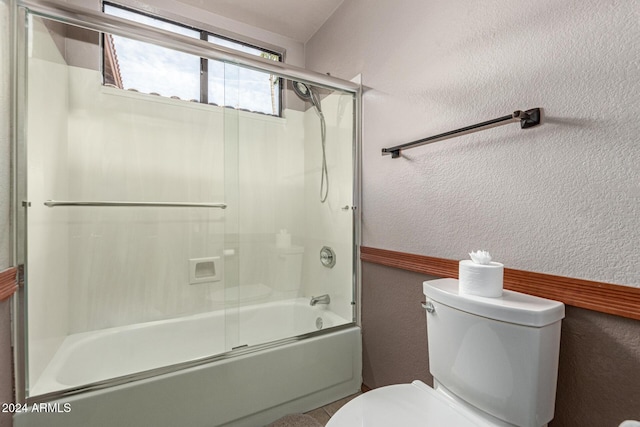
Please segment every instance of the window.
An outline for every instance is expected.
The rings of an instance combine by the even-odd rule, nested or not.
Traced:
[[[281,103],[281,79],[268,73],[246,69],[230,64],[204,58],[116,35],[105,35],[104,44],[104,83],[118,88],[190,101],[236,108],[261,113],[279,116]],[[165,20],[105,2],[103,5],[105,13],[215,44],[276,61],[282,61],[281,54],[222,37],[208,32]]]

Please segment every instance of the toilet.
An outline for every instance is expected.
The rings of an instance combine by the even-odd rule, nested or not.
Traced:
[[[423,282],[427,322],[429,367],[434,379],[433,388],[420,381],[383,387],[369,391],[352,400],[336,412],[327,425],[331,427],[423,426],[428,427],[494,427],[498,426],[537,427],[545,426],[553,418],[557,377],[561,321],[564,317],[564,305],[559,302],[511,291],[504,290],[501,297],[491,298],[459,294],[457,279],[440,279]]]

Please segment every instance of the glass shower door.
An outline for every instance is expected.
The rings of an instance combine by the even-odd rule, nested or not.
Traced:
[[[126,49],[139,45],[142,64],[149,73],[157,72],[148,56],[154,50],[168,58],[188,54],[132,40],[125,44],[120,38],[28,14],[24,47],[26,68],[25,99],[21,100],[24,151],[19,155],[18,172],[28,204],[23,233],[26,237],[26,283],[28,396],[35,396],[102,382],[189,362],[227,352],[237,340],[237,322],[232,318],[238,304],[226,305],[228,287],[225,272],[233,283],[233,265],[225,269],[228,239],[234,223],[226,220],[227,193],[237,180],[225,170],[226,154],[225,118],[223,108],[155,94],[103,85],[101,63],[118,57],[104,52],[112,48],[124,58]],[[126,67],[120,63],[121,78],[126,81]],[[110,71],[118,70],[118,62],[111,62]]]
[[[237,292],[238,346],[252,346],[300,336],[353,322],[354,316],[354,107],[354,94],[310,86],[320,104],[321,113],[310,103],[296,103],[291,89],[284,90],[286,101],[282,116],[272,116],[225,107],[225,135],[234,137],[227,140],[226,168],[237,166],[237,180],[226,196],[235,202],[227,214],[228,222],[232,217],[237,271]],[[227,65],[227,93],[241,93],[248,83],[239,66]],[[286,79],[275,76],[264,83],[277,80],[285,87],[292,87]],[[318,300],[311,304],[312,297],[329,296]],[[236,77],[238,82],[237,89],[232,83]],[[323,179],[323,163],[327,169]],[[251,81],[258,81],[259,76],[254,76]],[[329,256],[332,262],[322,262]],[[234,180],[227,177],[226,182],[230,183]]]
[[[28,397],[87,387],[104,387],[230,356],[226,352],[264,344],[288,342],[354,322],[354,114],[354,93],[305,84],[315,98],[297,98],[288,79],[224,63],[224,107],[138,86],[129,77],[126,57],[131,57],[138,71],[168,73],[167,82],[183,82],[171,72],[192,70],[199,76],[201,59],[176,40],[174,49],[113,34],[105,34],[25,12],[25,39],[18,50],[25,55],[25,81],[21,86],[18,174],[26,211],[19,233],[24,239]],[[282,115],[270,115],[240,108],[239,98],[251,93],[250,85],[263,80],[272,85],[272,95],[282,91]],[[166,69],[157,65],[168,60]]]
[[[224,255],[225,262],[224,283],[224,309],[226,322],[225,335],[225,342],[226,352],[245,346],[240,342],[239,330],[240,289],[240,260],[242,255],[239,249],[239,224],[240,206],[238,201],[239,197],[239,173],[238,160],[239,142],[238,137],[239,111],[231,107],[239,92],[239,82],[233,65],[222,63],[218,63],[223,70],[224,78],[220,80],[215,81],[210,77],[209,89],[224,92],[224,105],[222,109],[224,142],[224,188],[227,207],[225,214]]]

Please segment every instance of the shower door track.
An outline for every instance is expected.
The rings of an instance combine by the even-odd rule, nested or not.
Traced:
[[[345,324],[307,333],[262,344],[248,346],[244,345],[223,353],[185,362],[174,364],[100,381],[95,382],[84,385],[24,398],[22,402],[31,405],[35,403],[42,403],[68,397],[82,393],[91,391],[95,391],[146,379],[152,378],[171,373],[208,364],[280,347],[308,339],[349,329],[357,325],[354,321]]]
[[[360,85],[352,82],[301,68],[239,52],[201,40],[124,19],[81,7],[26,0],[18,0],[18,6],[26,9],[31,13],[56,21],[102,32],[126,37],[140,41],[147,42],[201,57],[212,59],[245,67],[255,70],[277,74],[282,77],[332,89],[337,89],[358,94],[360,90]]]

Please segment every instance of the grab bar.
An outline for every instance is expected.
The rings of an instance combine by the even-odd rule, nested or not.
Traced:
[[[391,154],[392,159],[400,157],[401,150],[412,148],[435,142],[484,130],[513,122],[520,122],[522,130],[540,124],[540,108],[535,108],[524,111],[517,110],[510,115],[487,121],[455,130],[389,148],[382,148],[382,155],[386,155]]]
[[[217,208],[224,209],[228,206],[223,203],[193,203],[171,202],[135,202],[113,201],[63,201],[47,200],[44,205],[51,208],[59,206],[89,206],[112,207],[188,207],[211,208]]]

